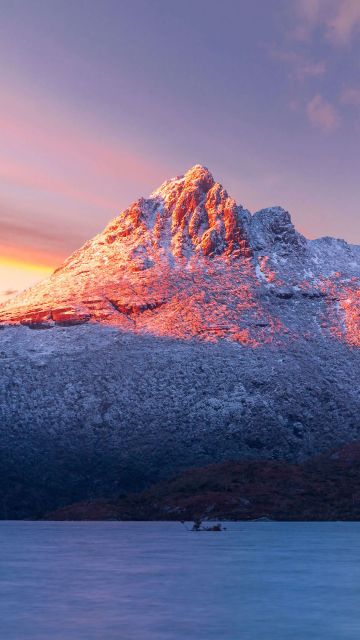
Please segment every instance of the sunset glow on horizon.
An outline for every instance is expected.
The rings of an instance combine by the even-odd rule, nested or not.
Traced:
[[[7,292],[23,288],[48,273],[138,197],[147,195],[165,181],[197,163],[205,164],[236,200],[252,211],[278,204],[289,210],[296,228],[310,238],[326,235],[345,238],[348,242],[360,243],[358,152],[360,137],[360,86],[357,62],[360,46],[360,4],[355,0],[277,0],[272,3],[226,0],[219,12],[218,3],[200,0],[173,5],[160,0],[156,11],[144,0],[121,4],[111,0],[103,7],[96,3],[71,5],[20,0],[2,7],[0,50],[0,266],[0,300]]]
[[[50,275],[54,270],[52,267],[4,258],[0,256],[0,282],[7,285],[7,288],[0,291],[0,303],[5,302],[14,296],[19,292],[35,284]]]

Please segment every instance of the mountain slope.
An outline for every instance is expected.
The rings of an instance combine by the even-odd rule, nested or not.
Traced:
[[[297,461],[360,438],[360,320],[360,248],[329,238],[309,241],[296,231],[287,212],[277,206],[252,214],[235,203],[204,167],[196,166],[183,176],[166,182],[147,199],[140,199],[123,212],[101,233],[72,255],[51,277],[0,307],[0,485],[4,518],[9,511],[7,505],[23,504],[16,517],[74,502],[141,488],[188,468],[228,460],[261,459]],[[41,509],[36,506],[36,496],[41,496]]]

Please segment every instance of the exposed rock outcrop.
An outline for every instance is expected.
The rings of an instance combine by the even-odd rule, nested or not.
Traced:
[[[96,322],[115,326],[135,332],[185,339],[215,340],[223,338],[255,346],[265,342],[278,342],[290,335],[296,340],[308,335],[315,337],[327,336],[360,346],[359,286],[360,278],[359,247],[352,247],[343,241],[326,238],[310,242],[295,230],[288,212],[280,207],[264,209],[252,215],[233,200],[205,167],[197,165],[184,174],[166,182],[148,198],[140,198],[110,223],[104,231],[77,251],[48,279],[0,307],[0,324],[22,323],[33,327]],[[132,322],[126,321],[123,316],[132,316]],[[276,304],[276,298],[287,303]]]

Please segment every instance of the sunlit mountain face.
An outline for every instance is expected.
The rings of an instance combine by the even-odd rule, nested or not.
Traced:
[[[327,237],[309,241],[296,231],[287,212],[280,207],[272,207],[253,214],[235,202],[205,167],[196,165],[185,174],[167,181],[147,198],[140,198],[118,216],[98,235],[73,254],[47,279],[1,306],[0,319],[2,324],[20,324],[41,328],[86,323],[99,323],[118,327],[128,332],[215,342],[221,339],[255,347],[261,344],[327,337],[360,347],[360,247]]]

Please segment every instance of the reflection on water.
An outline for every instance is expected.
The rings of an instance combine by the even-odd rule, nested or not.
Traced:
[[[1,637],[5,640],[236,640],[343,640],[360,638],[360,523],[277,523],[265,522],[228,524],[230,530],[220,533],[189,533],[177,523],[61,523],[1,522],[0,527],[0,619]]]

